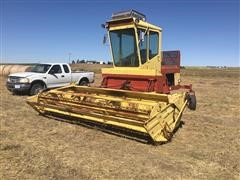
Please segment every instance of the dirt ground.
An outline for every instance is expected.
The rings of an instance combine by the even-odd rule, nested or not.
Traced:
[[[50,119],[40,116],[31,108],[25,102],[27,96],[12,95],[5,87],[6,78],[0,77],[1,84],[0,89],[1,98],[0,111],[1,126],[0,131],[0,179],[240,179],[240,173],[240,84],[240,69],[184,69],[182,79],[184,83],[192,83],[197,96],[198,105],[196,111],[186,110],[182,118],[184,125],[175,134],[171,142],[163,145],[157,146],[142,143],[129,139],[102,132],[93,128],[87,128],[80,125],[67,123]],[[100,77],[98,73],[95,85],[99,83]]]

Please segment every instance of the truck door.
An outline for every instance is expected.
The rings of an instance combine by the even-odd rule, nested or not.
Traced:
[[[61,65],[63,66],[64,75],[63,79],[64,83],[63,81],[64,85],[69,85],[71,82],[72,76],[69,66],[66,64]]]
[[[49,71],[47,76],[47,80],[48,88],[52,88],[62,86],[63,86],[65,82],[64,78],[65,80],[65,74],[62,69],[60,65],[53,65]]]

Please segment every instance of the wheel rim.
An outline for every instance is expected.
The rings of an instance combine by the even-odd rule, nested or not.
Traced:
[[[38,94],[40,91],[41,93],[41,91],[43,88],[39,86],[39,87],[36,88],[34,92],[34,94]]]

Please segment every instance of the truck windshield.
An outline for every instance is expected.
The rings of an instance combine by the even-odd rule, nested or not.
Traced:
[[[139,65],[139,61],[137,51],[136,40],[135,36],[135,32],[133,28],[128,28],[130,29],[126,29],[116,30],[110,31],[110,37],[111,45],[112,49],[113,59],[115,66],[122,67],[138,67]]]
[[[52,65],[46,64],[38,64],[34,66],[31,70],[31,72],[42,73],[46,73],[51,66]]]

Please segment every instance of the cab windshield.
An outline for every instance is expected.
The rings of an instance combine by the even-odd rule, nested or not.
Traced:
[[[38,64],[34,66],[33,67],[31,70],[31,72],[42,73],[46,73],[51,66],[52,65],[46,64]]]
[[[137,52],[137,48],[136,41],[135,32],[133,28],[128,28],[130,29],[126,29],[116,30],[110,31],[110,38],[112,50],[114,65],[120,67],[138,67],[139,65],[139,61]]]

